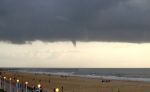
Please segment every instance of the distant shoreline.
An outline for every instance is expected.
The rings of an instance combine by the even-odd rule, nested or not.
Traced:
[[[88,77],[82,76],[78,76],[60,75],[49,74],[33,73],[21,72],[11,71],[7,71],[4,73],[2,73],[2,76],[6,76],[8,78],[10,77],[14,80],[12,80],[15,84],[16,79],[18,79],[22,82],[20,83],[25,83],[25,81],[27,81],[29,82],[29,86],[32,87],[33,85],[36,86],[40,83],[42,86],[42,90],[43,88],[44,92],[53,92],[53,89],[57,87],[61,89],[63,86],[64,88],[64,92],[98,92],[112,92],[112,90],[116,90],[114,92],[117,90],[120,90],[120,92],[131,92],[131,90],[135,90],[135,92],[139,92],[138,90],[140,90],[140,92],[147,92],[149,89],[150,91],[150,83],[148,82],[138,81],[120,80],[108,79],[104,80],[99,78],[91,78],[89,75]],[[60,92],[62,92],[61,90]]]
[[[122,81],[133,81],[137,82],[135,81],[140,82],[146,82],[150,83],[150,78],[139,78],[129,77],[125,77],[111,76],[110,75],[106,76],[102,76],[94,75],[95,74],[91,75],[80,75],[72,73],[64,72],[34,72],[24,71],[20,71],[16,70],[11,72],[19,72],[23,73],[24,72],[24,73],[39,74],[50,75],[59,76],[63,76],[78,77],[88,78],[101,79],[115,80]]]

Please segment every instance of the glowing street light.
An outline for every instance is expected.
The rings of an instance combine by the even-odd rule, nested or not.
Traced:
[[[39,90],[39,92],[40,92],[41,84],[38,84],[37,86]]]
[[[18,92],[19,86],[19,79],[16,80],[17,84],[17,92]]]
[[[28,82],[25,82],[26,85],[28,85]]]
[[[56,88],[56,92],[59,92],[59,88]]]
[[[41,84],[38,84],[38,88],[42,87],[41,86]]]
[[[10,82],[9,86],[10,88],[10,92],[11,92],[11,82],[12,78],[9,78]]]
[[[27,88],[28,82],[27,81],[25,82],[26,88],[26,92],[27,92]]]
[[[19,80],[17,78],[17,83],[19,83]]]
[[[6,77],[3,78],[6,79]]]
[[[5,89],[5,83],[6,77],[4,75],[3,79],[4,77],[4,91]]]

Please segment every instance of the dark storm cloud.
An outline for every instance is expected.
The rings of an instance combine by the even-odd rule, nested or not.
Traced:
[[[23,43],[26,41],[42,40],[43,41],[72,41],[75,45],[77,41],[108,41],[131,42],[150,42],[150,6],[149,8],[150,0],[0,0],[0,41],[10,41],[14,43]]]

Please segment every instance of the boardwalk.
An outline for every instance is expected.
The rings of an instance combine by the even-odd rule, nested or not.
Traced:
[[[35,87],[33,88],[29,87],[24,84],[24,85],[20,83],[15,82],[17,83],[15,83],[10,80],[7,80],[3,78],[0,78],[0,89],[3,89],[8,92],[42,92],[38,90],[39,89]]]

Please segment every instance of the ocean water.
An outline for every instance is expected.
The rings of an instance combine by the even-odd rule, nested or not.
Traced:
[[[141,81],[150,82],[150,68],[8,68],[4,70],[15,71],[22,72],[37,73],[44,74],[59,75],[76,76],[84,77],[95,78],[113,79],[118,80],[126,80],[137,81]]]

